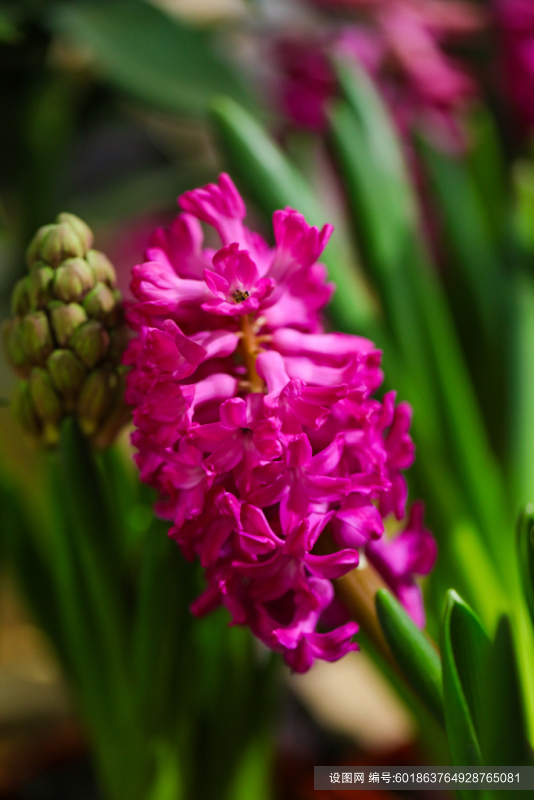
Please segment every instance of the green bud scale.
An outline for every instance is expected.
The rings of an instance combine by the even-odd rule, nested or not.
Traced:
[[[58,442],[61,420],[70,414],[76,416],[84,433],[98,446],[106,446],[129,416],[123,400],[123,368],[120,360],[127,340],[121,297],[116,287],[115,270],[106,255],[93,249],[93,234],[89,227],[73,214],[61,213],[55,223],[40,228],[31,242],[26,254],[29,273],[15,284],[12,296],[12,318],[4,323],[2,334],[4,350],[9,362],[20,377],[12,398],[13,411],[29,437],[39,443],[52,446]]]

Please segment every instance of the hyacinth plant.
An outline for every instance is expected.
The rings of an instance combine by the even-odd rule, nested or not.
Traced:
[[[159,491],[158,513],[173,523],[170,532],[188,559],[197,556],[206,571],[206,588],[192,608],[201,615],[222,604],[230,611],[233,624],[248,624],[262,643],[279,652],[296,672],[305,672],[318,657],[332,662],[358,646],[351,639],[358,629],[356,621],[334,624],[344,613],[336,607],[332,581],[351,571],[359,564],[359,550],[400,599],[418,625],[424,626],[424,605],[415,576],[429,573],[437,556],[434,539],[424,527],[422,505],[413,505],[404,529],[391,540],[384,536],[384,517],[406,518],[407,486],[402,471],[411,465],[415,452],[408,432],[412,410],[389,391],[380,402],[372,397],[382,382],[381,355],[369,339],[325,331],[319,315],[335,288],[318,260],[332,232],[331,226],[311,227],[300,213],[290,207],[273,213],[274,249],[244,225],[245,205],[229,176],[223,173],[217,183],[185,193],[178,199],[182,210],[169,229],[155,231],[145,262],[134,268],[132,288],[136,301],[128,310],[129,323],[139,336],[130,343],[124,362],[130,366],[127,395],[137,430],[133,436],[141,478]],[[203,250],[201,220],[216,229],[221,247]]]
[[[445,52],[444,43],[477,33],[483,17],[470,5],[442,0],[316,0],[332,21],[333,35],[279,51],[285,72],[282,94],[293,123],[320,131],[331,158],[356,252],[343,239],[343,225],[332,236],[323,193],[251,115],[227,97],[214,101],[213,122],[233,177],[274,224],[274,249],[244,227],[244,204],[229,179],[181,196],[182,213],[169,230],[156,232],[144,263],[135,268],[129,320],[137,335],[126,355],[141,477],[157,490],[157,520],[152,513],[154,494],[141,486],[113,449],[93,456],[79,426],[92,437],[105,416],[80,414],[78,390],[93,370],[121,374],[106,344],[95,363],[84,362],[77,337],[54,340],[53,311],[75,302],[79,327],[111,334],[114,324],[85,307],[96,281],[113,291],[113,279],[97,277],[87,251],[40,257],[16,292],[7,350],[25,382],[14,407],[37,439],[60,447],[47,456],[51,481],[47,502],[33,518],[6,479],[2,479],[1,520],[3,545],[39,624],[50,635],[72,684],[91,742],[103,789],[110,798],[258,798],[267,795],[269,677],[272,663],[248,635],[248,630],[300,672],[318,658],[336,659],[355,647],[353,633],[403,693],[399,672],[446,730],[452,764],[531,764],[534,735],[534,591],[533,510],[527,506],[514,532],[517,509],[534,498],[532,447],[534,286],[532,281],[534,169],[526,156],[509,176],[492,116],[483,106],[474,113],[468,101],[482,92],[467,69]],[[75,36],[93,32],[89,43],[116,85],[172,114],[184,99],[167,80],[182,52],[192,59],[177,70],[188,77],[210,60],[204,45],[175,23],[167,70],[161,70],[162,31],[171,25],[152,6],[132,1],[140,35],[133,46],[120,1],[103,4],[75,4],[56,19],[81,21]],[[510,95],[529,128],[532,16],[528,0],[494,3]],[[440,553],[427,581],[424,606],[417,576],[431,570],[436,550],[418,502],[407,508],[404,472],[413,460],[407,399],[414,409],[413,434],[419,456],[407,476],[414,496],[423,498]],[[438,269],[426,240],[417,191],[421,176],[441,234]],[[218,251],[203,248],[200,222],[216,230]],[[53,347],[37,338],[36,316],[49,319]],[[439,740],[437,729],[420,713],[422,740]],[[64,286],[63,257],[82,259]],[[406,168],[405,152],[417,155],[417,181]],[[55,374],[55,361],[72,366],[77,357],[84,367]],[[136,52],[136,63],[117,69],[125,52]],[[424,620],[439,649],[421,629]],[[288,136],[289,149],[307,163]],[[194,104],[201,91],[183,94]],[[378,347],[385,363],[383,386]]]

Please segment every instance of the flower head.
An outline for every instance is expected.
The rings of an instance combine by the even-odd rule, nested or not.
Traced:
[[[274,248],[244,225],[245,205],[228,175],[222,175],[217,183],[187,193],[178,200],[183,210],[168,231],[156,231],[147,253],[148,260],[133,269],[132,289],[136,300],[128,310],[129,322],[138,335],[131,343],[124,361],[131,367],[128,377],[128,399],[134,407],[136,457],[143,479],[159,490],[158,512],[173,523],[170,532],[188,559],[198,557],[205,570],[207,588],[192,607],[200,615],[221,604],[229,610],[234,624],[247,624],[261,641],[282,654],[293,670],[306,671],[317,657],[333,661],[358,646],[351,640],[358,627],[354,622],[328,629],[328,612],[334,600],[333,581],[356,567],[361,553],[374,546],[372,557],[386,581],[421,622],[421,610],[415,603],[413,572],[424,573],[434,560],[421,516],[411,519],[406,532],[382,551],[383,517],[392,512],[403,519],[408,496],[402,472],[413,461],[413,447],[408,432],[410,413],[405,403],[395,407],[394,393],[387,394],[381,403],[371,397],[382,381],[380,354],[371,342],[360,337],[324,332],[319,314],[333,292],[319,259],[333,228],[310,226],[299,212],[288,208],[273,214]],[[200,220],[212,226],[220,238],[220,249],[203,248]],[[426,552],[418,561],[419,545]]]
[[[108,446],[130,415],[123,402],[124,385],[121,358],[126,342],[127,330],[124,324],[121,295],[116,287],[115,270],[105,254],[93,248],[93,233],[81,219],[70,213],[61,213],[53,224],[45,225],[38,230],[27,250],[28,274],[15,285],[12,298],[13,317],[3,325],[4,348],[8,360],[20,377],[13,396],[12,409],[31,441],[52,447],[59,441],[61,421],[68,416],[75,416],[85,434],[96,447]]]
[[[461,1],[444,3],[439,0],[314,0],[315,4],[327,10],[341,10],[352,14],[341,25],[334,24],[315,35],[305,34],[285,35],[277,41],[277,59],[283,71],[280,96],[284,111],[298,125],[317,130],[325,128],[327,102],[336,94],[336,80],[328,58],[335,55],[355,60],[363,66],[375,81],[390,108],[402,133],[408,133],[414,124],[423,125],[440,143],[450,147],[461,147],[464,138],[460,121],[461,112],[476,93],[476,85],[465,69],[444,51],[443,45],[476,32],[482,25],[483,17],[471,4]]]

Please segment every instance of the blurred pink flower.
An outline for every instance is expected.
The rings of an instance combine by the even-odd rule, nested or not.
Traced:
[[[471,3],[440,0],[314,0],[315,4],[327,9],[340,9],[358,13],[356,18],[349,18],[341,25],[337,24],[325,33],[285,35],[277,42],[277,55],[284,74],[280,93],[283,110],[296,124],[318,130],[325,127],[327,102],[336,94],[335,78],[328,59],[335,54],[353,58],[363,65],[376,82],[391,110],[402,133],[407,133],[414,124],[423,125],[446,146],[455,148],[462,147],[463,137],[459,116],[476,93],[476,84],[463,67],[444,52],[443,44],[476,33],[483,25],[483,15]]]
[[[534,4],[529,0],[495,0],[495,10],[503,47],[503,60],[505,88],[511,97],[523,121],[530,125],[534,125]]]
[[[360,551],[365,552],[419,624],[424,624],[424,606],[414,575],[429,571],[436,555],[432,537],[422,527],[422,508],[415,506],[405,531],[392,540],[381,539],[385,515],[406,516],[407,488],[402,472],[413,462],[414,450],[409,434],[410,409],[389,392],[381,402],[370,397],[382,381],[379,352],[366,338],[324,332],[319,314],[334,290],[318,260],[333,230],[328,224],[319,230],[289,207],[273,214],[274,249],[244,225],[245,205],[228,175],[221,175],[219,182],[184,194],[179,200],[182,210],[168,230],[156,230],[147,251],[147,261],[134,267],[128,321],[137,334],[124,357],[129,366],[127,400],[132,406],[140,477],[158,490],[157,513],[172,521],[171,534],[187,558],[198,557],[205,570],[207,588],[192,606],[195,613],[202,614],[221,604],[229,610],[234,624],[248,624],[259,640],[280,653],[295,671],[306,671],[317,657],[333,661],[358,646],[351,640],[358,627],[354,621],[335,626],[333,581],[358,565]],[[201,220],[219,233],[221,248],[204,249]],[[313,551],[328,525],[331,553]]]

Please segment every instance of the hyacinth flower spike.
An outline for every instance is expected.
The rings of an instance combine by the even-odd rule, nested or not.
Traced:
[[[332,662],[358,646],[353,640],[359,623],[370,624],[362,603],[342,620],[335,612],[334,584],[348,577],[367,587],[372,573],[375,587],[386,586],[395,593],[419,626],[424,624],[423,596],[414,576],[429,573],[436,556],[435,542],[422,523],[422,505],[414,505],[405,530],[389,540],[383,522],[389,515],[401,520],[406,516],[407,488],[402,472],[413,462],[414,450],[409,434],[410,409],[389,392],[381,402],[371,396],[381,384],[380,353],[366,338],[325,332],[320,313],[335,290],[319,260],[333,227],[311,227],[299,212],[288,207],[273,214],[274,248],[245,226],[246,207],[229,175],[221,175],[218,182],[186,193],[178,199],[182,210],[168,230],[155,231],[144,263],[133,268],[132,289],[135,298],[126,315],[135,334],[123,361],[128,365],[127,392],[136,428],[133,437],[141,478],[158,490],[157,512],[172,522],[170,533],[188,559],[198,558],[205,569],[206,588],[191,609],[201,615],[223,604],[236,624],[247,625],[266,646],[278,652],[295,671],[305,672],[318,657]],[[200,222],[211,225],[220,239],[219,249],[204,248]]]

